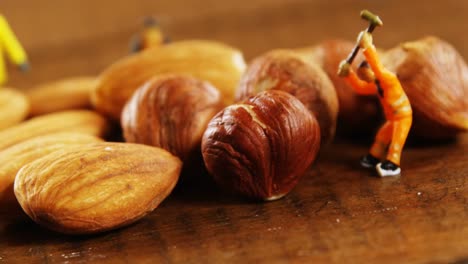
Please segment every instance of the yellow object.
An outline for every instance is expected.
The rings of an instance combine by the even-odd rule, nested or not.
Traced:
[[[23,64],[27,63],[27,56],[24,50],[14,34],[11,29],[7,21],[4,16],[0,15],[0,86],[4,84],[7,80],[7,76],[5,63],[3,58],[3,54],[6,54],[13,63],[19,66]]]
[[[142,35],[142,50],[147,49],[153,47],[157,47],[163,44],[165,40],[165,38],[159,26],[154,26],[145,29]]]
[[[151,48],[159,47],[164,44],[167,40],[161,29],[159,25],[149,25],[144,28],[141,32],[133,37],[130,44],[130,48],[133,53],[142,51]]]

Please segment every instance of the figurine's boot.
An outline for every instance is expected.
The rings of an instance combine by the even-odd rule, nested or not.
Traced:
[[[375,168],[375,167],[380,161],[379,159],[370,154],[366,154],[368,155],[363,156],[360,161],[361,166],[365,168]]]
[[[386,161],[377,164],[376,169],[380,177],[392,176],[396,176],[400,175],[401,171],[400,167],[394,163],[388,160],[384,160]]]

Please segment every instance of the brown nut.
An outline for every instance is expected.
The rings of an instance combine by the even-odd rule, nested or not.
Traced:
[[[314,160],[319,149],[320,141],[320,131],[318,123],[315,118],[299,100],[285,92],[277,90],[269,90],[258,94],[239,104],[232,105],[219,112],[210,122],[202,140],[202,152],[206,167],[217,183],[226,189],[245,196],[257,199],[268,200],[278,199],[290,192]]]
[[[285,91],[293,95],[301,101],[314,115],[317,119],[321,129],[322,143],[328,143],[332,141],[335,133],[336,124],[336,120],[338,112],[338,102],[335,90],[331,82],[325,73],[317,66],[307,62],[298,54],[292,51],[284,50],[275,50],[257,58],[252,62],[242,77],[237,93],[237,99],[242,100],[259,92],[272,89]]]
[[[136,91],[123,110],[121,122],[126,142],[146,144],[163,148],[185,161],[200,153],[201,138],[210,119],[222,108],[221,97],[217,89],[207,82],[202,81],[189,76],[171,75],[163,77],[158,77],[149,81]]]
[[[24,211],[37,223],[48,228],[59,232],[71,234],[82,234],[102,232],[124,226],[134,222],[151,212],[167,197],[176,184],[181,167],[181,161],[163,149],[136,144],[122,143],[97,143],[90,145],[86,145],[67,151],[56,151],[26,165],[18,172],[14,186],[15,195]]]
[[[54,151],[66,149],[72,149],[84,144],[95,143],[103,140],[94,136],[85,134],[73,133],[55,133],[47,135],[35,137],[12,146],[0,152],[0,211],[7,210],[11,212],[12,209],[19,209],[19,207],[13,192],[13,185],[17,172],[25,165]]]
[[[413,111],[413,124],[411,132],[415,137],[438,139],[450,138],[463,131],[468,131],[468,67],[463,59],[453,46],[446,42],[435,37],[427,37],[417,41],[407,42],[387,52],[384,63],[388,68],[396,73],[410,101]]]
[[[339,108],[337,130],[342,133],[347,135],[351,135],[371,133],[377,128],[383,117],[377,96],[365,96],[356,94],[351,86],[347,84],[345,80],[337,74],[339,63],[347,57],[354,47],[355,43],[349,41],[335,39],[337,40],[327,40],[314,47],[296,50],[310,62],[319,64],[326,73],[334,85],[337,95],[339,104]],[[359,52],[352,67],[355,72],[359,64],[364,60],[364,56]]]
[[[90,99],[91,92],[95,89],[97,82],[96,77],[73,77],[75,78],[70,78],[42,84],[27,91],[26,94],[28,97],[31,104],[30,115],[32,116],[36,116],[65,110],[90,108],[91,104]]]
[[[0,130],[10,127],[20,122],[26,118],[29,112],[30,105],[28,99],[24,94],[19,91],[12,89],[0,87]]]
[[[208,81],[218,88],[221,93],[223,102],[227,105],[233,102],[235,90],[241,75],[246,66],[241,52],[225,44],[209,41],[188,41],[173,42],[156,49],[150,49],[128,57],[116,63],[100,75],[99,82],[93,95],[93,103],[97,110],[111,117],[116,121],[120,121],[122,109],[135,90],[151,78],[157,75],[166,74],[187,74],[200,79]]]
[[[106,119],[94,111],[82,110],[72,110],[70,111],[66,111],[54,113],[33,118],[4,130],[0,131],[0,151],[18,143],[37,136],[60,132],[72,132],[89,134],[101,137],[105,135],[109,129],[109,124]]]

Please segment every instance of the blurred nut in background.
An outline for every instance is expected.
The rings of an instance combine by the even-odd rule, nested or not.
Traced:
[[[0,87],[0,130],[10,127],[20,122],[26,118],[29,112],[30,104],[28,99],[22,92],[12,89],[8,88]]]
[[[210,119],[222,108],[221,96],[218,90],[207,82],[199,80],[189,76],[171,75],[158,77],[149,81],[136,91],[123,110],[121,124],[126,142],[139,143],[160,147],[169,151],[183,161],[187,161],[193,155],[199,155],[202,136]]]
[[[468,131],[468,69],[466,63],[456,50],[448,43],[435,37],[427,37],[416,41],[404,43],[386,53],[384,64],[391,70],[396,73],[411,103],[413,110],[413,126],[411,131],[415,137],[422,138],[444,139],[452,137],[462,131]]]
[[[4,130],[0,131],[0,151],[1,151],[13,145],[37,136],[60,132],[71,132],[82,133],[102,137],[106,135],[110,129],[108,121],[99,114],[93,111],[85,110],[69,110],[71,111],[66,111],[54,113],[36,117]]]
[[[346,83],[344,79],[338,76],[337,71],[340,62],[347,57],[354,47],[355,43],[350,41],[335,39],[337,40],[327,40],[313,47],[300,49],[296,50],[310,62],[320,65],[327,74],[334,86],[338,97],[339,107],[337,130],[346,135],[359,135],[363,134],[368,135],[373,133],[380,123],[383,118],[377,96],[365,96],[356,94],[351,86]],[[355,72],[358,66],[365,58],[359,52],[352,67]]]
[[[18,172],[14,186],[14,191],[18,201],[23,209],[35,222],[52,230],[69,234],[84,234],[101,232],[130,224],[145,216],[156,208],[170,193],[176,184],[181,168],[181,161],[163,149],[136,144],[122,143],[105,143],[80,146],[72,150],[55,151],[26,165]]]
[[[111,66],[101,75],[96,89],[92,97],[96,109],[118,121],[120,120],[121,112],[128,99],[132,96],[133,92],[147,81],[156,75],[172,73],[177,74],[187,74],[200,79],[208,81],[220,90],[222,100],[226,105],[232,103],[234,99],[234,94],[240,78],[246,66],[242,54],[239,50],[218,42],[201,41],[186,41],[174,42],[155,49],[149,49],[132,56],[122,59]]]
[[[315,159],[320,146],[320,130],[317,120],[300,101],[293,96],[283,91],[269,90],[258,94],[240,103],[229,106],[217,114],[210,122],[204,134],[202,144],[202,152],[206,167],[217,183],[226,189],[238,194],[255,199],[266,200],[275,200],[281,198],[293,189],[308,168]]]
[[[95,89],[97,82],[95,77],[73,77],[75,78],[70,78],[42,84],[27,91],[26,94],[28,97],[31,104],[30,115],[35,116],[65,110],[90,108],[91,104],[90,99],[91,92]]]
[[[306,107],[317,119],[320,126],[322,138],[322,143],[328,143],[332,141],[335,133],[337,115],[338,113],[338,101],[336,93],[330,80],[322,69],[317,66],[307,62],[297,53],[289,50],[273,50],[253,60],[246,71],[241,80],[237,93],[237,99],[242,100],[263,91],[271,89],[286,91],[300,100]]]

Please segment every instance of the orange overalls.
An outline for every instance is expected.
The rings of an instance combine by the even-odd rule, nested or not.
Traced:
[[[138,34],[139,35],[134,36],[131,42],[131,48],[132,52],[137,52],[151,48],[158,47],[165,43],[166,41],[165,37],[159,27],[160,26],[152,26],[150,27],[144,28],[143,31]]]
[[[152,27],[144,29],[144,30],[142,34],[142,42],[141,49],[143,50],[154,47],[158,47],[163,43],[165,42],[165,39],[159,27]]]
[[[402,149],[404,145],[412,123],[412,111],[410,103],[396,75],[384,68],[379,59],[374,44],[362,52],[375,75],[376,83],[369,83],[362,80],[351,70],[349,75],[346,77],[346,81],[352,86],[356,93],[364,95],[371,95],[378,94],[381,105],[382,105],[386,120],[385,124],[380,128],[376,136],[373,144],[370,150],[370,154],[375,157],[380,159],[384,158],[386,153],[386,159],[400,166],[400,161]],[[381,92],[378,91],[377,85],[379,85]]]

